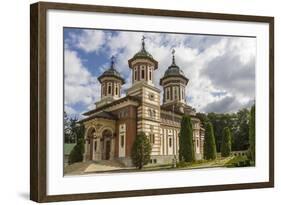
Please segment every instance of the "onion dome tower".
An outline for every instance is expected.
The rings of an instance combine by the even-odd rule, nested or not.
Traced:
[[[144,132],[148,136],[152,136],[154,140],[150,141],[156,143],[152,145],[152,156],[157,152],[155,151],[160,149],[160,130],[160,94],[161,90],[156,87],[153,83],[154,72],[158,67],[158,63],[153,57],[146,49],[145,44],[145,36],[142,37],[141,49],[130,59],[128,61],[129,68],[132,69],[132,86],[127,89],[127,95],[135,97],[141,100],[141,105],[137,109],[137,116],[138,120],[137,122],[138,126],[137,128],[137,132]]]
[[[141,83],[146,83],[152,85],[153,85],[153,71],[157,69],[158,67],[158,63],[149,52],[146,51],[145,44],[145,38],[143,35],[142,40],[142,46],[140,51],[135,54],[132,58],[128,60],[129,68],[133,69],[132,70],[132,84],[133,86],[138,83],[143,82]]]
[[[120,98],[121,94],[121,87],[125,82],[125,81],[121,76],[119,72],[115,69],[115,63],[114,61],[115,59],[113,55],[111,58],[111,64],[110,68],[105,71],[102,75],[98,77],[98,79],[101,84],[101,100],[95,104],[97,105],[95,106],[99,107],[105,104],[107,104],[111,102]]]
[[[177,111],[183,113],[190,113],[191,109],[191,107],[186,104],[186,96],[185,91],[187,83],[188,85],[189,80],[185,75],[184,73],[176,63],[175,58],[175,51],[173,48],[172,53],[172,63],[165,72],[164,76],[160,79],[160,85],[163,86],[163,103],[162,107],[165,109],[172,111]]]

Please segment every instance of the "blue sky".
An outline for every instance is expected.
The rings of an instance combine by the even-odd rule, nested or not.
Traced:
[[[119,31],[72,28],[64,28],[65,94],[65,110],[68,114],[80,117],[82,112],[95,108],[95,102],[100,99],[100,87],[97,77],[109,67],[110,63],[110,58],[113,54],[116,58],[116,68],[126,80],[122,90],[124,95],[126,89],[131,86],[130,78],[131,72],[128,66],[128,61],[141,47],[141,39],[144,34],[146,38],[146,48],[159,63],[159,67],[153,80],[155,85],[160,89],[159,80],[171,63],[171,53],[172,49],[176,50],[175,56],[177,65],[183,70],[185,74],[190,80],[186,90],[187,99],[187,103],[192,106],[198,111],[203,112],[217,112],[221,113],[230,112],[234,112],[244,107],[248,107],[254,102],[255,96],[255,71],[256,49],[256,39],[247,37],[236,37],[163,33]]]

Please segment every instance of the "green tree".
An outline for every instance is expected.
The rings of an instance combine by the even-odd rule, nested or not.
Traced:
[[[77,136],[77,124],[78,118],[74,116],[69,116],[65,111],[64,114],[64,142],[67,143],[77,143],[79,136]],[[83,136],[82,137],[83,139]]]
[[[196,113],[196,117],[198,117],[203,125],[205,127],[207,123],[209,120],[208,116],[206,115],[208,114],[202,113]]]
[[[182,116],[181,125],[179,137],[179,157],[180,161],[190,162],[194,161],[195,157],[194,156],[193,135],[193,133],[192,124],[190,116],[186,115]]]
[[[68,164],[72,164],[76,162],[81,162],[83,160],[84,146],[84,140],[80,139],[79,139],[76,145],[75,145],[70,153],[68,161]]]
[[[249,110],[245,108],[244,108],[235,113],[209,113],[204,116],[205,115],[199,114],[198,116],[206,126],[206,122],[212,122],[215,138],[217,151],[220,152],[221,147],[223,130],[225,127],[229,127],[230,130],[232,134],[232,150],[247,150],[249,146],[249,123],[248,118],[249,114]]]
[[[236,151],[239,150],[247,150],[249,147],[249,110],[245,108],[240,110],[236,113],[236,119],[234,128],[233,133],[234,133],[233,140],[232,149]]]
[[[207,116],[208,121],[213,125],[214,134],[216,143],[216,148],[219,153],[220,151],[222,140],[222,136],[224,127],[228,127],[232,130],[234,129],[236,122],[236,113],[230,113],[232,114],[226,113],[225,114],[219,113],[208,113]],[[206,124],[205,125],[206,127]]]
[[[250,155],[250,159],[255,162],[255,106],[254,104],[251,108],[249,120],[249,140],[250,148],[249,146]]]
[[[141,133],[137,135],[132,147],[131,157],[132,159],[133,164],[139,169],[142,169],[144,165],[148,164],[150,160],[150,156],[152,148],[149,140],[145,133],[141,132]]]
[[[230,156],[231,152],[231,132],[229,128],[230,127],[226,127],[223,129],[223,133],[221,147],[221,155],[222,157],[226,157]]]
[[[213,126],[210,122],[208,123],[207,124],[205,130],[205,134],[204,151],[204,158],[208,160],[212,159],[216,159],[216,153],[217,155],[215,139],[213,128]]]
[[[71,130],[70,125],[70,120],[66,112],[64,112],[64,143],[69,143],[70,141]]]
[[[68,163],[71,164],[76,163],[74,162],[79,162],[83,160],[84,146],[84,132],[85,130],[83,125],[80,125],[76,123],[77,124],[72,125],[71,128],[72,126],[71,130],[72,136],[75,136],[76,142],[76,144],[71,151],[69,157]]]
[[[84,138],[85,129],[83,125],[82,124],[78,124],[77,121],[77,119],[71,119],[71,127],[73,138],[76,140],[74,141],[78,143],[79,140],[83,140]]]

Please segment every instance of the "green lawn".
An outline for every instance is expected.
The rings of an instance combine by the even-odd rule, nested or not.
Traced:
[[[177,168],[174,169],[191,169],[204,168],[223,167],[229,167],[227,168],[234,167],[243,167],[252,166],[253,164],[248,160],[247,156],[231,156],[223,158],[219,156],[214,160],[200,160],[190,163],[180,162],[177,164]]]
[[[186,168],[190,169],[199,168],[204,168],[221,167],[225,167],[225,166],[228,162],[234,158],[235,157],[231,156],[229,157],[224,158],[218,157],[217,159],[213,160],[200,160],[190,163],[186,163],[180,162],[177,164],[177,168],[182,169],[186,169]]]
[[[237,156],[233,158],[224,165],[227,167],[244,167],[253,165],[247,157],[248,156]]]
[[[227,167],[226,165],[232,160],[236,157],[233,156],[228,157],[224,158],[219,157],[215,160],[199,160],[191,163],[187,163],[181,162],[177,163],[177,167],[175,169],[172,164],[167,164],[151,166],[146,166],[141,170],[145,171],[162,170],[168,169],[171,170],[178,170],[183,169],[181,170],[190,169],[208,168],[219,167]]]
[[[71,151],[76,144],[74,143],[65,143],[64,146],[64,155],[69,155]]]

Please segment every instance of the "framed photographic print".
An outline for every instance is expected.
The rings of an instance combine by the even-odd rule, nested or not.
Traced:
[[[270,17],[133,8],[39,2],[31,5],[30,24],[31,99],[30,104],[31,129],[30,152],[30,198],[36,202],[43,202],[184,193],[274,187],[274,18]]]

